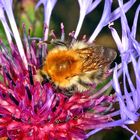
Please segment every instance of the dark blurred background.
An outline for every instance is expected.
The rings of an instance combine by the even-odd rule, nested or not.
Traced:
[[[60,27],[60,23],[63,22],[65,27],[66,39],[68,39],[68,35],[71,31],[75,30],[78,22],[79,16],[79,9],[78,0],[58,0],[54,9],[52,13],[51,20],[50,29],[54,31],[58,38],[60,38],[61,32]],[[43,28],[43,4],[34,14],[34,8],[36,1],[34,0],[15,0],[15,4],[14,6],[16,19],[19,27],[22,26],[23,21],[25,23],[27,27],[25,28],[28,29],[31,25],[33,29],[33,34],[31,35],[43,37],[42,36]],[[95,29],[99,22],[102,15],[102,13],[104,5],[104,0],[103,0],[94,11],[87,15],[85,19],[79,36],[78,39],[81,39],[83,35],[87,35],[87,40],[91,35]],[[99,44],[104,45],[109,47],[113,47],[116,46],[111,36],[109,28],[106,25],[97,37],[95,41]],[[127,12],[128,22],[131,28],[133,22],[134,16],[139,3],[140,3],[139,0],[136,1],[136,2],[131,9]],[[121,36],[121,32],[120,19],[116,20],[118,21],[115,21],[114,27],[119,33]],[[113,0],[112,11],[117,7],[118,7],[118,3],[117,0]],[[140,42],[140,26],[138,26],[137,35],[137,40],[139,40]],[[129,0],[124,0],[125,3]],[[20,11],[21,12],[16,12],[16,11]]]
[[[14,6],[13,4],[14,12],[17,23],[21,36],[23,35],[22,25],[25,23],[27,33],[29,28],[30,30],[31,28],[31,35],[34,36],[39,37],[43,37],[43,6],[42,6],[36,11],[34,11],[35,3],[36,5],[36,0],[14,0]],[[60,27],[60,23],[63,22],[65,27],[66,39],[69,39],[68,35],[71,31],[75,30],[78,22],[79,16],[79,8],[78,1],[76,0],[58,0],[58,1],[53,11],[51,18],[50,29],[54,31],[57,37],[60,38],[61,32]],[[102,13],[104,5],[104,0],[101,3],[94,11],[87,15],[85,19],[79,36],[78,39],[81,39],[83,35],[87,35],[87,40],[91,35],[95,29],[99,22],[102,15]],[[102,131],[98,133],[89,139],[91,140],[93,139],[96,140],[127,140],[130,138],[131,134],[126,131],[125,130],[118,127],[119,128],[110,129]],[[110,31],[106,25],[97,37],[95,41],[97,45],[98,44],[110,47],[113,47],[117,49],[112,37]],[[139,3],[140,3],[139,0],[137,0],[135,4],[132,7],[127,13],[126,15],[127,15],[128,22],[131,28],[133,22],[134,16]],[[8,45],[4,32],[2,25],[0,23],[0,38]],[[119,33],[121,36],[121,32],[120,19],[118,19],[118,20],[114,22],[114,27]],[[137,40],[139,40],[140,42],[140,17],[139,20],[137,32]],[[112,10],[116,8],[118,4],[117,0],[113,0],[113,3]],[[135,124],[137,125],[129,126],[134,129],[140,129],[139,124]],[[125,3],[129,0],[124,0]]]

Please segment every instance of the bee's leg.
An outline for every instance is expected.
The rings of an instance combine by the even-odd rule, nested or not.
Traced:
[[[104,70],[100,69],[98,71],[91,73],[90,77],[89,77],[92,82],[92,83],[97,84],[99,84],[104,78]]]
[[[54,89],[54,91],[57,93],[61,93],[67,96],[67,97],[71,97],[75,91],[75,87],[73,85],[72,87],[67,89],[58,87],[59,86],[54,86],[55,91]]]
[[[84,82],[80,77],[78,81],[76,84],[77,90],[81,92],[88,90],[89,88],[88,84]]]
[[[71,97],[75,92],[75,86],[74,85],[68,89],[66,89],[65,94],[66,95],[69,97]]]
[[[42,81],[42,85],[43,85],[50,82],[52,80],[46,75],[42,73],[44,72],[40,72],[41,75],[43,79]]]
[[[47,78],[43,78],[42,85],[43,85],[50,82],[50,80],[46,77]]]

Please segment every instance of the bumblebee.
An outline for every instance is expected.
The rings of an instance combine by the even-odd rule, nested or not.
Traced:
[[[116,55],[116,51],[113,49],[101,46],[98,46],[80,41],[80,42],[77,41],[70,45],[72,46],[67,47],[63,42],[56,45],[55,48],[51,49],[48,53],[45,59],[45,61],[41,70],[41,74],[42,73],[50,78],[55,85],[61,88],[70,89],[74,87],[74,89],[80,92],[88,90],[90,88],[89,84],[97,84],[101,82],[101,81],[105,79],[105,74],[113,60],[115,59]]]

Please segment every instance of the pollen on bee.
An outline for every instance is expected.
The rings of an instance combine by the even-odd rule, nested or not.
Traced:
[[[78,42],[78,41],[74,43],[72,47],[74,49],[80,49],[88,47],[88,44],[86,44],[81,41]]]
[[[72,50],[64,49],[60,47],[56,49],[52,49],[48,54],[46,58],[46,60],[42,70],[43,70],[43,72],[49,75],[56,85],[59,85],[61,87],[67,87],[71,86],[69,79],[70,78],[80,73],[81,71],[80,72],[81,65],[80,60],[76,52]]]

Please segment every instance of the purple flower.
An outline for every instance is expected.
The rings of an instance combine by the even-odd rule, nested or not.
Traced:
[[[46,45],[37,43],[36,40],[30,40],[25,33],[24,42],[22,43],[13,14],[12,7],[12,0],[0,0],[0,19],[4,27],[11,50],[10,54],[8,51],[2,40],[0,40],[0,73],[3,79],[0,82],[0,137],[5,137],[13,140],[26,139],[50,140],[55,139],[77,139],[81,140],[89,138],[92,135],[104,129],[113,127],[120,126],[130,131],[133,135],[130,139],[139,138],[138,134],[130,129],[125,125],[135,123],[139,117],[138,110],[140,106],[139,102],[140,94],[140,77],[139,44],[136,39],[136,31],[139,9],[140,11],[140,5],[137,9],[132,30],[129,28],[125,14],[134,3],[136,1],[131,0],[124,4],[118,0],[120,6],[112,12],[111,10],[112,2],[111,0],[105,0],[103,13],[100,21],[87,43],[91,43],[96,37],[102,29],[105,26],[121,17],[122,33],[122,40],[118,35],[116,30],[110,25],[110,29],[121,55],[122,60],[122,64],[120,69],[116,66],[114,70],[113,79],[96,92],[93,94],[95,86],[93,91],[86,91],[81,93],[74,91],[71,96],[67,96],[67,90],[58,88],[50,81],[37,81],[35,77],[40,69],[42,62],[46,56],[48,51]],[[99,5],[101,1],[95,0],[94,2],[91,0],[78,0],[80,8],[80,15],[78,24],[74,36],[76,40],[79,33],[86,15],[94,10]],[[38,8],[42,3],[44,6],[44,22],[46,26],[43,40],[47,40],[49,33],[49,27],[51,14],[57,0],[40,0],[35,7]],[[132,62],[133,67],[136,78],[136,85],[135,87],[129,75],[128,64],[128,63]],[[104,92],[113,84],[116,93],[112,95],[104,95]],[[121,73],[123,76],[123,80],[124,90],[122,91],[120,87],[119,78]],[[62,35],[60,40],[64,40],[64,26],[61,24]],[[114,110],[113,105],[119,102],[119,110]],[[128,82],[131,91],[129,92],[125,82]],[[121,119],[112,119],[116,116]],[[12,39],[15,39],[16,44],[14,44]],[[10,28],[7,22],[8,19],[10,26]]]
[[[122,35],[122,39],[120,39],[119,35],[118,35],[116,30],[112,27],[110,27],[112,35],[117,45],[118,49],[120,52],[121,59],[122,61],[121,65],[122,65],[120,70],[118,72],[117,69],[117,64],[114,71],[113,81],[113,85],[117,95],[120,106],[120,112],[121,118],[124,122],[124,124],[129,124],[130,120],[133,123],[138,120],[140,114],[136,111],[138,111],[140,107],[140,101],[139,103],[140,97],[140,72],[139,56],[140,52],[139,49],[140,46],[137,40],[136,39],[136,31],[138,18],[138,14],[140,10],[140,5],[138,6],[134,20],[133,25],[131,30],[129,26],[122,6],[123,5],[122,1],[118,0],[119,3],[121,15]],[[131,61],[134,72],[136,81],[136,85],[132,82],[128,68],[128,63],[130,63]],[[124,89],[122,90],[121,91],[119,80],[118,81],[121,72],[122,73],[123,79],[123,85]],[[135,132],[134,134],[133,138],[134,140],[134,136],[140,139]],[[130,130],[125,126],[126,127],[122,126],[126,129],[132,132],[131,130]]]

